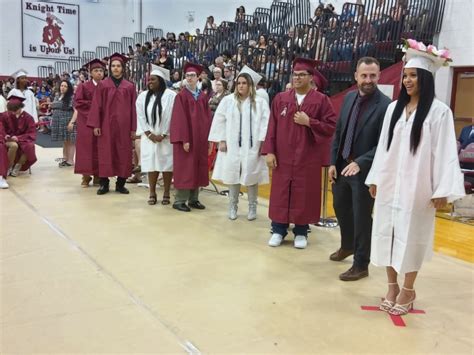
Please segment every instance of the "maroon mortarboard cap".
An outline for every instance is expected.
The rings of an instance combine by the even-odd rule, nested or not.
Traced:
[[[194,72],[198,75],[200,75],[205,68],[202,66],[198,64],[186,62],[183,68],[184,73]]]
[[[91,71],[96,68],[105,69],[105,66],[101,59],[94,59],[87,63],[86,65],[89,70],[90,71]]]
[[[116,60],[120,61],[123,65],[124,64],[128,61],[128,58],[121,54],[116,52],[117,53],[112,54],[109,58],[110,62],[111,63]]]
[[[300,58],[298,58],[294,59],[293,64],[293,71],[300,71],[304,70],[311,74],[314,74],[316,69],[316,65],[319,63],[316,61],[311,59],[298,57]]]
[[[24,96],[20,96],[15,94],[8,96],[8,102],[14,104],[21,104],[24,100],[25,102],[25,98]]]
[[[319,92],[320,91],[324,91],[328,84],[328,80],[324,77],[324,75],[320,73],[317,69],[314,69],[313,78],[313,80]]]

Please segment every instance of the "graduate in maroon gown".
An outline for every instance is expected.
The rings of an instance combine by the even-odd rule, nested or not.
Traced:
[[[88,187],[93,175],[94,177],[94,184],[98,182],[98,161],[97,138],[94,134],[93,128],[87,126],[87,121],[94,94],[99,82],[104,78],[104,74],[105,66],[100,59],[95,59],[87,64],[91,78],[89,81],[82,83],[77,87],[74,99],[74,106],[77,111],[76,161],[74,170],[76,174],[82,174],[82,187]]]
[[[23,110],[25,98],[20,92],[18,92],[9,96],[7,106],[8,111],[0,114],[0,119],[2,122],[5,134],[4,138],[8,153],[8,157],[10,172],[10,176],[16,177],[22,171],[28,170],[37,160],[35,152],[36,128],[34,120],[32,116]]]
[[[174,103],[170,127],[170,140],[173,145],[173,156],[174,184],[176,192],[173,208],[185,212],[189,212],[190,208],[201,209],[206,208],[199,200],[199,188],[207,186],[209,182],[207,157],[209,152],[208,136],[211,124],[211,113],[208,103],[208,97],[197,88],[199,76],[204,69],[201,65],[186,63],[183,68],[186,80],[186,85],[177,96]]]
[[[87,121],[87,126],[94,128],[94,134],[97,138],[98,150],[98,173],[100,177],[100,186],[96,194],[102,195],[109,192],[109,177],[117,176],[115,191],[124,194],[129,194],[128,189],[124,187],[127,177],[132,173],[132,140],[135,135],[137,122],[135,101],[137,96],[135,85],[123,77],[127,58],[118,53],[114,53],[110,58],[110,66],[109,71],[112,75],[99,83],[95,91]]]
[[[311,83],[316,72],[316,61],[310,59],[296,58],[293,63],[293,89],[280,93],[273,100],[269,125],[262,152],[266,156],[267,164],[273,170],[269,212],[269,216],[272,222],[272,236],[269,242],[269,246],[279,246],[286,235],[290,223],[296,224],[293,230],[295,236],[294,247],[304,249],[307,244],[307,232],[310,224],[318,221],[320,217],[321,195],[321,174],[322,152],[327,151],[322,145],[328,143],[327,138],[333,135],[336,124],[336,116],[329,98],[325,95],[313,89]]]
[[[6,143],[5,137],[6,135],[3,124],[3,120],[1,118],[0,120],[0,189],[7,189],[9,186],[6,180],[8,174],[9,164],[7,152]]]

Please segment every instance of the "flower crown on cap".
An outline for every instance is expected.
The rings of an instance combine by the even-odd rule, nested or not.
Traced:
[[[431,55],[439,60],[439,59],[443,60],[443,66],[448,66],[450,62],[454,61],[450,58],[450,53],[448,49],[444,48],[445,49],[437,49],[435,45],[430,45],[426,46],[423,42],[419,42],[413,39],[404,39],[403,52],[407,52],[409,48],[410,49],[418,51],[422,53]]]

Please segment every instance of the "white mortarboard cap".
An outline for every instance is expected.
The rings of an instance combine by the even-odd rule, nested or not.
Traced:
[[[169,70],[156,65],[152,64],[150,75],[153,75],[158,76],[162,78],[166,81],[170,81],[170,72]]]
[[[11,75],[15,80],[19,77],[23,76],[27,76],[29,74],[23,69],[19,69],[21,70],[18,70]]]
[[[251,76],[252,79],[255,86],[259,83],[262,78],[262,76],[256,72],[246,65],[240,70],[240,71],[238,76],[237,75],[237,79],[241,74],[245,73]]]
[[[411,48],[407,48],[405,56],[406,63],[404,68],[418,68],[426,70],[434,74],[441,66],[443,66],[446,61],[446,59],[433,55],[429,53],[417,50]]]

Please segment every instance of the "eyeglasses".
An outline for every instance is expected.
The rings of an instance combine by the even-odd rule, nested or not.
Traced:
[[[294,73],[292,74],[293,78],[303,78],[310,75],[311,74],[305,73]]]
[[[197,74],[195,73],[189,73],[185,74],[185,77],[188,78],[192,78],[197,77]]]

